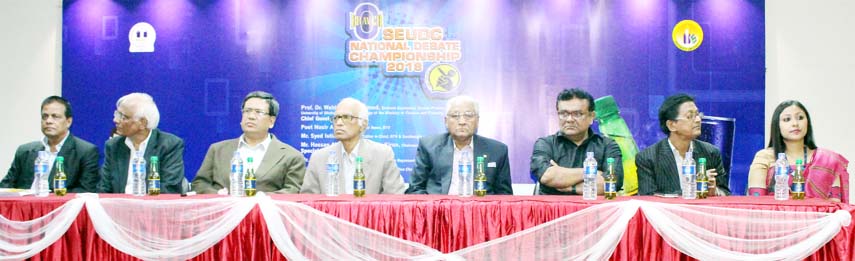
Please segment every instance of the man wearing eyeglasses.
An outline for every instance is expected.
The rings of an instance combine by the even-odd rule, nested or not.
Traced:
[[[365,188],[367,194],[403,194],[406,187],[396,163],[393,152],[390,146],[363,138],[363,134],[368,127],[369,114],[367,106],[358,100],[351,98],[344,98],[336,107],[335,114],[331,118],[335,138],[339,141],[312,153],[300,193],[328,194],[328,176],[326,165],[332,151],[340,164],[338,187],[339,194],[353,194],[353,181],[356,157],[363,157],[363,171],[366,177]]]
[[[707,174],[709,178],[709,195],[717,195],[721,196],[730,194],[728,183],[729,176],[723,166],[719,149],[713,145],[696,139],[701,133],[701,119],[703,115],[698,109],[692,97],[686,94],[676,94],[667,98],[660,107],[658,115],[661,131],[668,137],[641,151],[636,158],[637,169],[638,173],[639,195],[670,194],[678,195],[682,192],[680,184],[679,167],[688,151],[692,151],[692,155],[696,162],[701,158],[707,158]]]
[[[131,182],[131,157],[141,150],[148,164],[152,156],[157,156],[159,160],[159,174],[161,178],[161,193],[181,193],[182,185],[184,178],[184,163],[183,159],[184,143],[182,139],[172,134],[158,129],[160,117],[158,108],[150,95],[143,93],[131,93],[120,98],[117,102],[113,120],[118,136],[107,141],[105,145],[105,159],[101,171],[101,178],[98,184],[98,193],[132,193]]]
[[[6,175],[0,183],[0,187],[5,188],[31,189],[35,186],[34,163],[40,151],[47,151],[49,163],[49,187],[53,190],[53,179],[56,173],[55,161],[58,156],[64,157],[64,169],[67,177],[66,186],[68,192],[78,193],[87,192],[95,192],[98,179],[98,165],[99,155],[96,146],[71,134],[69,130],[73,122],[71,104],[64,98],[57,96],[50,96],[41,103],[41,130],[44,136],[42,139],[19,146],[16,151],[14,159]]]
[[[607,158],[614,158],[614,169],[616,178],[616,186],[619,191],[622,187],[623,179],[623,171],[620,148],[616,142],[609,138],[593,132],[591,126],[596,116],[594,101],[592,95],[583,90],[574,88],[563,90],[557,97],[556,106],[559,126],[560,130],[555,134],[540,138],[535,143],[531,160],[531,173],[540,182],[538,194],[563,195],[581,195],[584,175],[583,165],[587,152],[593,152],[597,162],[598,174],[597,178],[598,194],[602,195],[604,191],[603,187],[604,181],[603,176],[606,165]]]
[[[485,168],[485,174],[487,178],[487,194],[513,194],[512,190],[507,146],[501,142],[481,136],[476,134],[479,120],[479,107],[477,102],[469,96],[458,96],[449,100],[446,105],[445,123],[447,128],[447,133],[424,137],[419,140],[414,171],[406,194],[436,194],[459,195],[461,182],[457,167],[459,162],[463,160],[473,163],[473,171],[476,157],[486,155]]]
[[[240,125],[243,133],[239,138],[222,141],[211,145],[208,150],[201,166],[192,182],[194,192],[205,194],[227,194],[230,183],[230,162],[236,150],[243,159],[244,164],[249,164],[247,160],[251,156],[254,160],[251,166],[244,165],[245,170],[251,167],[255,170],[257,190],[272,193],[299,193],[305,171],[305,160],[301,153],[291,146],[280,141],[268,131],[274,127],[279,111],[279,104],[271,94],[263,91],[256,91],[248,94],[244,99],[241,108],[242,116]]]

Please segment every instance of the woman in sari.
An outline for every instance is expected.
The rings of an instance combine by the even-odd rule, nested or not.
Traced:
[[[816,147],[814,140],[810,115],[799,101],[789,100],[778,105],[773,114],[770,129],[770,140],[767,148],[757,152],[750,167],[748,181],[749,195],[758,196],[770,194],[774,192],[774,172],[777,153],[785,153],[791,170],[795,170],[795,161],[800,158],[804,164],[805,192],[805,197],[818,198],[840,202],[849,202],[848,193],[849,175],[847,171],[848,160],[842,156],[830,150]],[[792,175],[790,175],[790,184],[792,184]]]

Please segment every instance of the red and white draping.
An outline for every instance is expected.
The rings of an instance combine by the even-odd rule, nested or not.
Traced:
[[[229,197],[205,199],[151,200],[112,198],[99,198],[94,194],[81,194],[46,215],[29,221],[14,221],[0,217],[0,260],[17,260],[29,258],[49,246],[66,232],[85,206],[97,234],[107,243],[126,254],[145,260],[181,260],[191,258],[210,248],[228,235],[255,206],[259,207],[271,239],[281,254],[289,260],[345,259],[352,260],[506,260],[510,258],[524,260],[604,260],[611,256],[627,229],[627,224],[640,209],[646,219],[668,244],[691,257],[704,260],[798,260],[809,256],[836,236],[843,226],[849,226],[851,215],[847,210],[830,213],[764,210],[750,210],[633,200],[595,205],[528,229],[446,254],[425,245],[391,236],[351,223],[296,202],[274,200],[263,195],[252,198],[233,198]]]

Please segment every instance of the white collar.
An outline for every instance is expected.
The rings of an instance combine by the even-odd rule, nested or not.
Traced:
[[[259,149],[266,150],[269,146],[269,145],[272,141],[271,136],[269,133],[267,136],[263,141],[255,146],[254,147],[249,145],[245,140],[245,136],[246,135],[242,134],[239,139],[238,149],[239,148],[244,147],[250,149]]]
[[[458,149],[456,142],[452,137],[453,147],[455,151],[459,151],[466,150],[466,149],[473,150],[474,148],[474,134],[473,136],[470,140],[469,144],[466,146],[462,148]]]
[[[70,132],[67,132],[65,136],[56,146],[57,152],[55,153],[59,153],[60,152],[62,147],[67,139],[70,135]],[[44,147],[44,150],[50,152],[50,147],[47,136],[43,137],[41,141]]]
[[[675,156],[680,158],[681,159],[684,157],[678,153],[680,152],[676,149],[676,147],[671,143],[670,139],[665,138],[668,140],[668,143],[672,152],[674,155]],[[687,152],[693,152],[693,146],[694,140],[693,140],[689,142],[689,148]]]
[[[351,153],[348,154],[345,149],[343,143],[339,141],[340,147],[341,147],[341,151],[340,152],[343,157],[346,155],[349,156],[354,156],[354,155],[358,156],[358,154],[359,148],[362,140],[361,137],[352,150]]]
[[[148,135],[144,141],[140,143],[140,149],[139,151],[143,151],[144,152],[150,139],[153,132],[153,130],[150,130]],[[132,151],[136,151],[134,148],[133,144],[133,140],[129,137],[125,136],[125,143],[128,148]]]

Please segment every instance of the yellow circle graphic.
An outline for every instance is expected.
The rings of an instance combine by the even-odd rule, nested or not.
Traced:
[[[672,32],[672,39],[676,47],[682,50],[687,52],[692,51],[696,49],[700,46],[703,41],[704,36],[703,31],[700,25],[696,22],[692,20],[683,20],[676,24]]]
[[[454,90],[459,84],[461,79],[460,74],[458,70],[455,66],[448,64],[438,64],[440,65],[433,66],[428,73],[427,78],[431,92],[446,92]]]

